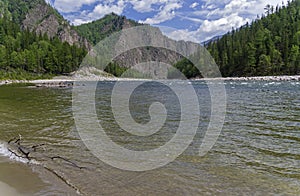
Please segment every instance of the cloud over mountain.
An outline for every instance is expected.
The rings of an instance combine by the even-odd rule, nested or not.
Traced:
[[[46,0],[67,18],[76,25],[92,21],[112,12],[125,15],[130,18],[140,22],[155,25],[163,25],[178,29],[171,32],[165,32],[170,36],[175,38],[195,41],[200,42],[225,33],[233,28],[236,28],[248,22],[250,22],[263,13],[266,5],[269,4],[276,6],[277,4],[281,5],[282,0],[226,0],[222,1],[216,0],[145,0],[54,0]],[[286,3],[287,0],[282,1]]]

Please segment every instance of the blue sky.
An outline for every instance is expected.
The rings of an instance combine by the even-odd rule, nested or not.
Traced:
[[[200,43],[213,37],[224,34],[233,28],[237,28],[253,20],[264,12],[264,7],[268,4],[275,5],[280,5],[288,0],[222,0],[171,0],[46,0],[73,24],[77,25],[95,20],[103,17],[103,16],[112,12],[140,22],[158,26],[170,37],[177,40],[187,40]],[[167,30],[166,26],[172,28]]]

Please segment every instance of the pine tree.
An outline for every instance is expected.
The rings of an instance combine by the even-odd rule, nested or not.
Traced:
[[[287,6],[277,6],[275,8],[268,4],[265,9],[266,12],[264,16],[258,18],[250,24],[248,24],[238,29],[230,31],[220,39],[209,43],[206,46],[216,60],[216,61],[219,66],[223,76],[245,76],[268,75],[279,75],[288,74],[293,75],[299,73],[299,67],[300,27],[300,0],[292,0],[294,1],[289,1]]]

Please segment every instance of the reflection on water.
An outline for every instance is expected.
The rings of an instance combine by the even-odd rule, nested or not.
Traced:
[[[76,190],[85,195],[189,195],[210,194],[214,195],[269,194],[300,195],[300,188],[300,87],[300,83],[292,82],[251,82],[227,82],[228,106],[226,121],[222,133],[213,149],[204,157],[198,157],[197,153],[208,123],[210,114],[210,105],[208,89],[204,82],[192,82],[199,97],[201,114],[198,134],[187,151],[172,163],[163,168],[146,172],[126,172],[111,167],[101,162],[90,153],[79,139],[72,116],[72,89],[39,89],[24,87],[0,86],[0,139],[3,143],[21,134],[23,139],[22,146],[45,145],[32,155],[39,165],[28,165],[8,159],[9,154],[0,153],[0,181],[16,189],[21,193],[32,195],[47,195],[75,194]],[[178,100],[169,89],[154,83],[148,83],[136,90],[130,101],[131,114],[138,123],[147,123],[149,119],[148,109],[153,101],[159,101],[165,104],[168,111],[167,121],[161,131],[150,137],[144,138],[133,136],[121,130],[114,120],[110,106],[110,97],[114,82],[103,82],[98,85],[96,101],[98,114],[101,124],[113,141],[127,148],[137,150],[147,150],[155,148],[170,140],[176,131],[180,117],[180,109]],[[51,159],[56,156],[64,159]]]

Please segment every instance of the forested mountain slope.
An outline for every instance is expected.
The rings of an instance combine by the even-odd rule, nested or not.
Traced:
[[[77,70],[82,60],[86,54],[86,50],[84,48],[80,48],[75,45],[71,46],[68,42],[61,42],[57,36],[51,39],[46,35],[38,35],[34,32],[30,32],[29,30],[21,30],[20,26],[14,23],[5,17],[0,18],[0,78],[11,77],[10,74],[16,70],[29,72],[37,74],[62,74],[71,72]]]
[[[141,47],[143,48],[138,48],[128,51],[112,60],[112,63],[104,70],[118,77],[119,77],[131,67],[138,64],[151,61],[158,63],[152,65],[154,70],[157,67],[159,67],[159,62],[163,62],[173,65],[183,57],[174,52],[163,49],[161,49],[150,47]],[[75,27],[80,36],[87,38],[89,42],[95,45],[105,38],[108,37],[114,33],[129,28],[137,26],[144,25],[135,21],[128,19],[124,16],[119,16],[113,13],[111,13],[98,20],[85,24]],[[143,74],[134,71],[132,77],[144,77]],[[142,72],[145,70],[140,70],[138,71]]]
[[[18,79],[27,78],[28,72],[35,75],[54,74],[62,74],[71,72],[77,70],[82,60],[86,54],[86,47],[88,47],[86,39],[80,37],[76,32],[63,17],[43,0],[33,0],[29,1],[21,0],[0,0],[0,79],[7,78]]]
[[[57,37],[63,42],[67,42],[71,45],[76,45],[80,47],[84,47],[88,49],[91,47],[87,40],[79,35],[69,23],[69,22],[62,17],[56,10],[49,5],[43,0],[29,0],[31,1],[23,0],[0,0],[0,11],[1,15],[5,15],[7,19],[9,19],[14,23],[19,25],[22,30],[29,30],[36,33],[37,35],[42,34],[42,35],[47,34],[49,38]]]
[[[75,27],[70,25],[60,14],[43,0],[34,0],[30,1],[24,0],[0,0],[0,78],[10,78],[17,75],[23,71],[36,74],[67,74],[78,69],[88,49],[113,33],[121,30],[139,25],[137,22],[130,20],[123,16],[119,16],[114,13],[107,15],[103,18],[93,22]],[[170,54],[168,55],[164,52],[155,51],[155,59],[151,53],[154,53],[142,48],[126,54],[126,58],[121,57],[115,61],[114,65],[107,70],[116,75],[126,67],[148,60],[164,60],[173,64],[178,59],[178,55]]]
[[[80,36],[87,38],[89,42],[95,45],[103,39],[108,36],[115,32],[121,31],[121,30],[132,27],[140,25],[142,25],[132,20],[127,19],[125,16],[119,16],[113,13],[112,13],[108,15],[107,15],[100,19],[89,23],[80,25],[75,27],[76,31],[78,32]]]
[[[300,0],[288,1],[288,5],[279,7],[280,6],[275,7],[267,5],[265,9],[267,13],[259,19],[255,20],[252,24],[248,24],[238,29],[228,33],[221,38],[213,41],[205,45],[211,53],[222,72],[223,76],[252,76],[275,75],[293,75],[300,74],[300,53],[299,49],[300,45]]]

